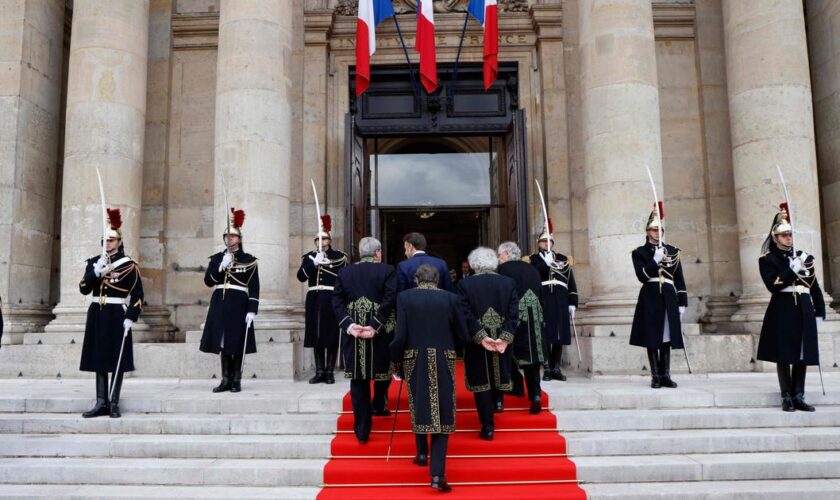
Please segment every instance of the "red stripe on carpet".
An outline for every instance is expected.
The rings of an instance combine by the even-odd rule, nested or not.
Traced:
[[[456,381],[456,430],[471,429],[450,435],[446,467],[447,480],[453,484],[453,491],[444,498],[485,500],[491,498],[581,500],[586,498],[585,492],[575,483],[576,471],[574,463],[564,456],[566,449],[565,439],[558,433],[556,417],[546,410],[537,415],[531,415],[526,411],[515,411],[514,408],[528,409],[528,398],[505,397],[505,413],[495,415],[495,436],[492,443],[478,439],[479,424],[472,395],[464,386],[463,365],[458,362]],[[332,440],[331,451],[333,457],[324,468],[324,487],[318,495],[319,500],[344,499],[381,499],[397,496],[402,500],[421,498],[436,498],[441,494],[427,486],[430,480],[428,468],[415,466],[410,459],[416,452],[413,432],[397,432],[394,437],[390,461],[385,460],[394,417],[374,417],[373,430],[387,432],[373,432],[367,444],[360,445],[352,432],[353,414],[343,414],[338,417],[337,428],[340,433]],[[396,427],[397,431],[411,431],[406,395],[403,388]],[[399,382],[394,381],[390,387],[389,404],[392,413],[396,405]],[[349,392],[343,399],[343,410],[351,411]],[[548,406],[548,396],[543,392],[543,407]],[[526,484],[504,484],[519,481]]]

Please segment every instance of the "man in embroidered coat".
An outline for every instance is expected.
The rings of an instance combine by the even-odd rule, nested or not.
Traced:
[[[112,418],[120,418],[119,400],[124,371],[134,371],[131,329],[142,311],[144,295],[139,267],[131,258],[125,255],[122,240],[120,210],[116,209],[107,209],[108,216],[105,248],[106,254],[93,257],[87,260],[84,276],[79,284],[80,292],[84,295],[92,294],[92,301],[88,309],[81,356],[80,371],[96,372],[96,402],[93,408],[82,415],[86,418],[108,415]],[[111,393],[109,398],[108,372],[112,373]]]
[[[343,268],[338,274],[332,299],[333,307],[341,329],[341,349],[344,361],[345,377],[351,379],[350,390],[354,416],[354,431],[359,442],[363,444],[368,440],[372,424],[372,415],[385,416],[390,414],[387,408],[387,391],[391,373],[388,346],[392,338],[395,324],[393,315],[395,304],[397,283],[396,272],[393,266],[381,263],[382,253],[381,243],[376,238],[366,237],[359,242],[360,262]],[[374,397],[371,405],[371,381],[374,381]]]
[[[561,370],[561,359],[564,345],[570,345],[572,336],[570,322],[574,316],[578,303],[578,293],[573,268],[573,258],[554,251],[551,222],[549,219],[549,228],[545,229],[538,239],[539,251],[526,259],[539,271],[542,288],[541,296],[545,322],[544,339],[547,358],[544,365],[543,381],[555,380],[565,381],[566,377]],[[549,240],[552,246],[549,252]]]
[[[676,388],[677,384],[670,377],[670,348],[684,349],[681,321],[687,305],[687,291],[680,260],[680,251],[676,247],[659,243],[662,232],[662,219],[659,208],[655,207],[648,218],[646,243],[632,252],[632,261],[637,278],[642,283],[635,311],[629,344],[646,348],[651,372],[651,388],[665,387]]]
[[[334,372],[338,354],[339,342],[339,326],[332,304],[333,291],[338,274],[349,262],[347,255],[331,247],[331,218],[325,214],[322,218],[321,231],[313,238],[316,249],[302,256],[300,268],[297,273],[298,281],[309,284],[305,302],[305,326],[304,347],[313,349],[316,373],[309,381],[310,384],[322,383],[335,384]]]
[[[230,219],[223,236],[226,249],[211,256],[204,278],[205,285],[213,289],[211,300],[200,345],[201,352],[220,354],[221,370],[221,382],[212,392],[241,392],[241,386],[243,355],[256,352],[256,346],[253,321],[258,311],[260,287],[257,258],[252,255],[244,252],[241,242],[242,234],[241,230],[245,215],[244,211],[231,209]]]
[[[441,491],[451,490],[445,479],[445,460],[449,434],[455,432],[456,404],[455,377],[456,343],[467,343],[471,341],[464,313],[465,308],[459,295],[437,288],[439,274],[435,266],[424,264],[417,269],[415,276],[417,287],[401,292],[397,297],[397,323],[395,336],[390,345],[391,359],[400,364],[406,384],[413,430],[416,435],[417,454],[414,459],[415,465],[426,466],[429,461],[429,446],[427,434],[431,434],[431,457],[430,474],[432,478],[431,486]]]
[[[531,265],[521,260],[521,250],[515,242],[503,242],[497,250],[499,263],[498,274],[512,278],[515,282],[519,303],[518,311],[519,325],[514,337],[512,374],[513,380],[513,395],[522,396],[522,376],[517,368],[521,368],[524,373],[525,384],[531,404],[529,410],[531,414],[540,413],[542,405],[540,382],[540,367],[545,360],[543,334],[543,311],[540,298],[541,284],[539,272]]]
[[[826,318],[826,307],[823,295],[816,275],[814,257],[801,250],[793,251],[794,240],[786,204],[782,204],[774,219],[770,232],[762,247],[763,254],[759,259],[759,267],[763,282],[772,295],[766,311],[761,331],[757,354],[757,359],[776,363],[783,411],[814,411],[814,407],[805,402],[804,395],[807,365],[819,365],[818,325]]]
[[[471,341],[465,345],[464,356],[467,389],[474,393],[475,402],[481,424],[480,439],[492,440],[494,433],[494,401],[497,411],[501,411],[501,393],[512,391],[511,368],[512,351],[506,348],[514,341],[519,319],[519,300],[514,279],[496,273],[498,262],[496,252],[490,248],[480,247],[472,251],[468,257],[471,268],[475,270],[476,274],[459,282],[457,289],[466,301],[466,314],[471,333]]]

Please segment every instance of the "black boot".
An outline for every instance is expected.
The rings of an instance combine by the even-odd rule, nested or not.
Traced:
[[[671,388],[676,388],[678,387],[677,383],[672,380],[670,376],[670,361],[671,347],[669,343],[662,346],[659,351],[659,359],[660,363],[659,367],[660,383],[662,387]]]
[[[651,378],[651,388],[655,388],[657,389],[661,387],[658,354],[657,349],[648,348],[647,350],[648,358],[650,366]]]
[[[805,381],[807,370],[807,365],[803,364],[795,364],[792,368],[793,400],[793,405],[796,410],[810,412],[814,412],[815,408],[811,405],[807,404],[804,399]]]
[[[551,357],[551,366],[552,364],[551,377],[552,379],[562,381],[566,381],[566,376],[562,373],[561,368],[561,360],[562,356],[563,344],[559,342],[552,346]]]
[[[796,410],[792,399],[792,388],[790,366],[786,364],[777,363],[777,372],[781,395],[782,401],[782,409],[786,412],[792,412]]]
[[[212,389],[212,393],[217,393],[222,392],[229,391],[231,387],[230,368],[230,357],[223,353],[220,354],[221,366],[221,380],[220,384],[216,387]]]
[[[440,492],[444,493],[452,491],[451,487],[443,476],[433,476],[431,482],[431,487],[439,491]]]
[[[543,362],[543,375],[542,380],[545,381],[552,381],[550,365],[548,361]]]
[[[230,392],[237,393],[241,391],[241,380],[242,374],[241,369],[243,357],[240,353],[236,355],[232,356],[231,361],[232,366],[231,369],[232,376]]]
[[[121,414],[119,406],[120,393],[123,380],[123,372],[119,372],[117,375],[112,374],[113,388],[110,401],[110,418],[120,418]]]
[[[335,384],[334,372],[337,359],[337,348],[333,349],[328,349],[327,351],[325,368],[324,375],[324,383],[329,384]]]
[[[107,373],[96,372],[96,402],[93,408],[82,414],[83,418],[90,418],[108,415],[110,412],[108,397],[108,377]]]
[[[315,363],[316,371],[315,375],[309,380],[309,383],[312,384],[322,383],[324,380],[324,370],[326,349],[313,348],[313,354]]]

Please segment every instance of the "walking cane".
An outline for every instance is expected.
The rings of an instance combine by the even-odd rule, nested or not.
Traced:
[[[124,328],[124,334],[122,340],[115,372],[113,377],[109,393],[109,395],[112,394],[119,374],[121,362],[123,355],[125,341],[129,332],[130,328]]]
[[[395,409],[393,422],[386,457],[386,462],[390,461],[389,460],[392,447],[399,410],[399,406],[401,394],[404,382],[404,377],[400,379],[400,384],[398,390],[398,394]]]

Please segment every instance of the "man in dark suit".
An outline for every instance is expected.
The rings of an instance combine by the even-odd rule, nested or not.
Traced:
[[[398,266],[398,291],[402,291],[416,286],[414,278],[416,272],[419,267],[424,264],[429,264],[437,270],[439,275],[438,282],[438,288],[449,291],[453,290],[452,284],[447,265],[444,260],[426,254],[426,238],[420,233],[413,232],[407,234],[403,239],[407,260],[400,262]]]

